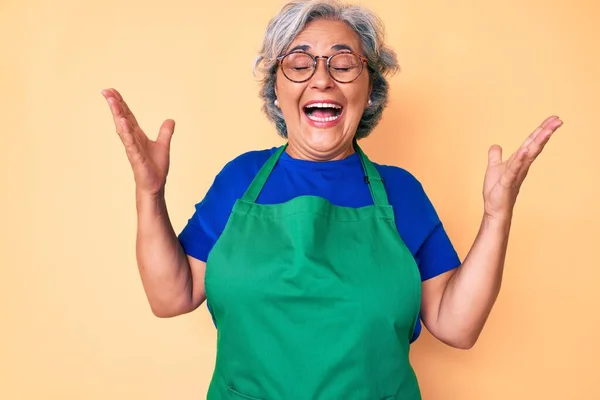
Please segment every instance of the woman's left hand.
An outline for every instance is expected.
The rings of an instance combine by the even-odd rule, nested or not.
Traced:
[[[553,133],[562,125],[562,121],[556,116],[551,116],[532,132],[517,151],[512,154],[507,160],[502,161],[502,148],[498,145],[494,145],[489,149],[488,158],[488,164],[485,177],[483,192],[485,217],[492,220],[502,220],[506,221],[512,218],[513,209],[521,186],[528,172],[531,165],[541,152]]]

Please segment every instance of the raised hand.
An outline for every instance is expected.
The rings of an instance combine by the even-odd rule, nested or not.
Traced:
[[[164,121],[161,126],[156,141],[150,140],[140,127],[135,117],[118,91],[114,89],[106,89],[101,92],[108,103],[113,116],[116,130],[125,148],[126,153],[132,168],[136,185],[136,191],[140,194],[153,196],[161,193],[164,189],[169,168],[170,150],[170,144],[176,122],[169,119]]]
[[[502,148],[497,145],[490,147],[488,155],[488,164],[485,177],[483,191],[485,216],[492,219],[510,219],[519,191],[532,163],[540,154],[554,132],[562,125],[562,121],[556,116],[550,116],[529,135],[517,151],[512,154],[507,160],[502,161]]]

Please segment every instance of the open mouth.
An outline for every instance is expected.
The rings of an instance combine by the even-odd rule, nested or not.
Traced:
[[[303,111],[309,119],[315,122],[332,122],[338,119],[342,112],[343,108],[340,104],[329,102],[313,102],[303,107]]]

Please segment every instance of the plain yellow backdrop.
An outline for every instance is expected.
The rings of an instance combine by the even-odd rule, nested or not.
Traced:
[[[170,217],[179,233],[223,164],[242,152],[283,144],[260,110],[257,81],[252,75],[252,65],[267,22],[284,3],[278,0],[186,1],[3,1],[0,6],[1,124],[0,385],[0,399],[164,400],[205,397],[215,357],[215,332],[205,306],[188,315],[172,319],[156,319],[148,308],[135,263],[135,207],[132,174],[100,90],[113,86],[121,91],[151,138],[166,117],[177,120],[167,192]],[[402,166],[417,176],[428,192],[462,258],[474,239],[482,211],[481,188],[489,145],[499,143],[509,155],[546,116],[557,113],[565,122],[529,173],[517,205],[501,295],[477,346],[469,351],[454,350],[438,343],[426,331],[414,346],[412,356],[426,400],[599,399],[600,261],[599,121],[600,65],[600,3],[595,0],[409,1],[373,0],[363,2],[385,19],[388,42],[397,52],[403,71],[391,79],[391,101],[380,127],[361,145],[374,161]]]

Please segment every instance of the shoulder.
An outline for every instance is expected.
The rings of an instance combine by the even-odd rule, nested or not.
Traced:
[[[417,261],[422,280],[424,281],[439,275],[460,265],[460,260],[448,235],[433,203],[422,184],[413,173],[399,167],[380,165],[375,164],[384,182],[389,201],[393,208],[399,233]]]
[[[218,175],[233,175],[252,171],[257,172],[263,165],[278,149],[278,147],[271,147],[273,148],[252,150],[242,153],[224,164],[225,165]]]
[[[439,222],[439,216],[422,183],[415,174],[401,167],[389,165],[375,164],[383,180],[388,196],[390,203],[397,209],[399,216],[401,215],[403,219],[408,220],[431,227]]]
[[[238,155],[226,162],[216,176],[213,183],[213,188],[226,186],[229,193],[236,194],[250,183],[260,169],[269,158],[278,148],[274,147],[266,149],[251,150]]]
[[[380,174],[383,180],[387,190],[397,190],[401,188],[405,192],[405,196],[408,189],[409,193],[419,193],[424,194],[424,189],[420,180],[411,172],[403,168],[398,166],[373,163]]]
[[[255,150],[249,151],[239,155],[227,162],[217,174],[205,195],[195,206],[195,211],[178,237],[187,254],[203,261],[207,260],[208,254],[226,225],[231,210],[237,198],[241,197],[258,171],[276,149]]]
[[[238,155],[226,162],[224,164],[214,178],[204,197],[196,206],[197,210],[208,208],[213,212],[217,209],[223,209],[225,213],[230,209],[237,198],[241,197],[256,175],[256,174],[268,159],[278,148],[269,148],[271,149],[254,150],[248,151]]]

